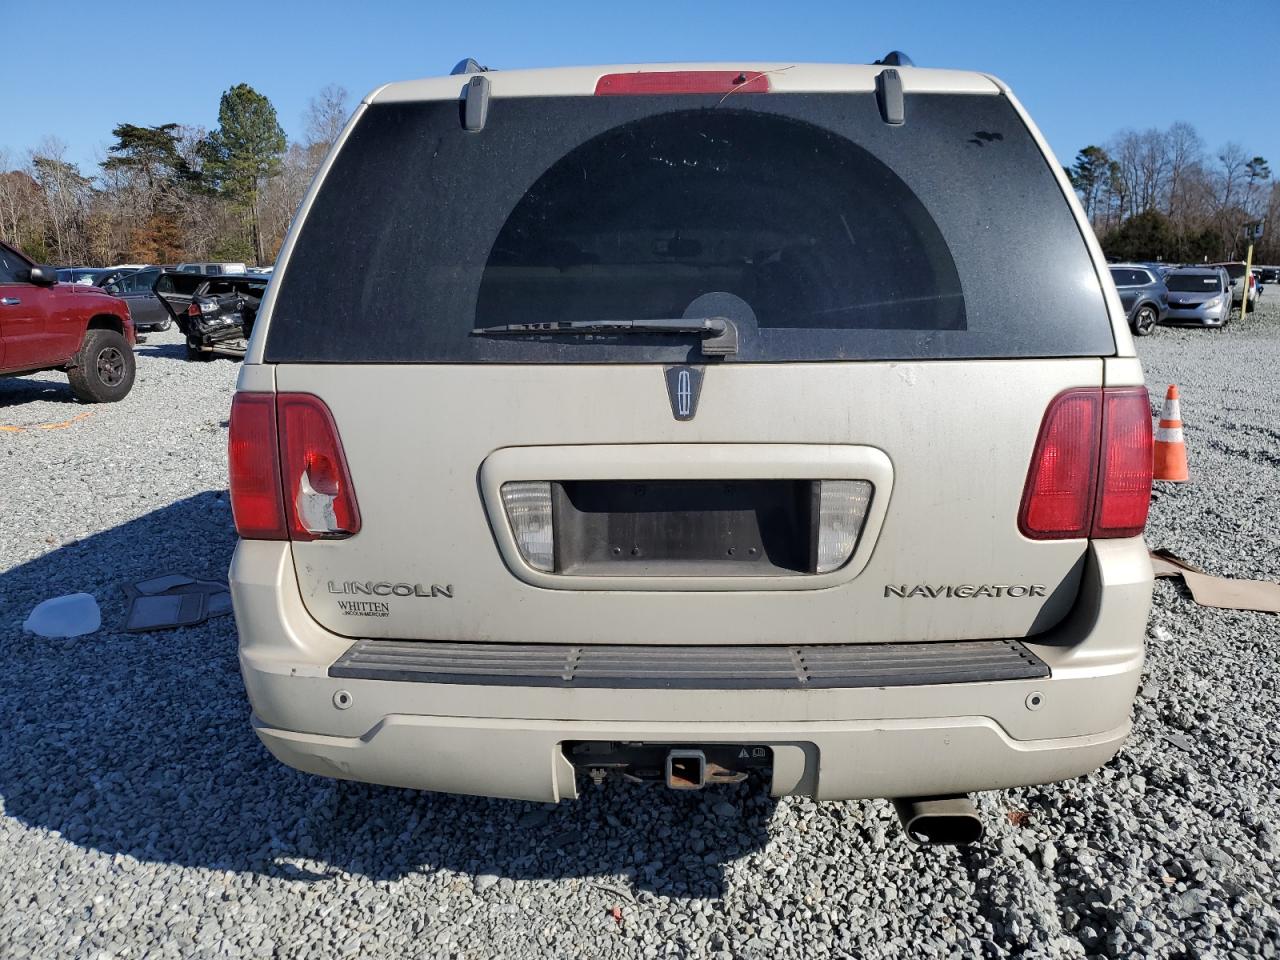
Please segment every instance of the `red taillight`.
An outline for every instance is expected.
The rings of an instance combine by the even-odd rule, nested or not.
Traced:
[[[314,395],[297,393],[237,393],[233,400],[229,429],[229,485],[236,529],[241,538],[308,541],[346,537],[359,531],[361,520],[349,472],[333,417],[324,402]]]
[[[1106,388],[1104,398],[1097,506],[1091,537],[1096,538],[1115,538],[1135,536],[1143,532],[1148,514],[1153,473],[1151,416],[1148,393],[1144,387]]]
[[[282,498],[277,435],[275,397],[269,393],[235,393],[229,423],[229,488],[234,520],[238,534],[243,538],[277,540],[288,539]]]
[[[188,316],[198,317],[202,314],[198,303],[193,302],[189,304],[186,312]]]
[[[760,71],[729,70],[725,71],[654,71],[607,74],[600,77],[595,88],[595,95],[691,94],[708,93],[767,93],[770,89],[769,77]]]
[[[1101,391],[1089,389],[1067,390],[1052,400],[1043,418],[1023,496],[1019,517],[1019,530],[1031,539],[1066,539],[1087,536],[1091,522],[1097,469],[1099,423],[1101,411]]]
[[[317,396],[300,393],[280,393],[277,398],[282,484],[288,510],[290,539],[304,541],[345,537],[359,532],[361,520],[353,486],[335,423],[327,406]]]
[[[1144,529],[1149,502],[1152,471],[1152,435],[1149,404],[1145,387],[1067,390],[1052,399],[1044,415],[1023,494],[1018,521],[1019,530],[1030,539],[1114,538],[1136,536]]]

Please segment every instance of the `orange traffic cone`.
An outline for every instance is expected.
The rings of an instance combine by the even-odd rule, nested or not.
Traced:
[[[1188,464],[1181,420],[1178,388],[1174,385],[1169,385],[1158,425],[1155,431],[1153,447],[1154,468],[1153,479],[1162,481],[1185,482],[1189,480]]]

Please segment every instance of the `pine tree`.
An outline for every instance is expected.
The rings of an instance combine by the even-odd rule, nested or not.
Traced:
[[[287,141],[271,102],[247,84],[237,84],[222,95],[219,111],[219,126],[206,140],[203,148],[204,172],[220,192],[245,212],[250,229],[255,262],[261,264],[265,258],[260,224],[259,197],[263,181],[279,173]]]

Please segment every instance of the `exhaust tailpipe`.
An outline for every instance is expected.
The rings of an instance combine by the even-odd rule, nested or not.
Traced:
[[[923,845],[962,845],[976,842],[982,836],[982,823],[968,795],[944,796],[905,798],[894,798],[893,803],[907,836],[914,842]]]

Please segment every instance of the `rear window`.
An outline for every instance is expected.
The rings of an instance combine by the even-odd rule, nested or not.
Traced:
[[[1166,286],[1172,292],[1215,292],[1221,290],[1220,276],[1208,274],[1181,274],[1173,273],[1166,278]]]
[[[701,355],[692,335],[474,336],[473,328],[511,323],[728,316],[739,327],[740,349],[728,362],[1107,355],[1115,349],[1101,288],[1075,220],[1051,170],[1011,105],[1002,96],[909,95],[904,126],[883,124],[873,94],[744,94],[733,97],[668,95],[494,99],[482,132],[462,130],[458,101],[374,105],[366,110],[333,164],[303,224],[280,280],[265,350],[270,362],[681,362]]]
[[[1152,278],[1144,271],[1129,269],[1111,269],[1111,273],[1113,280],[1117,286],[1134,286],[1145,285],[1153,282]]]

